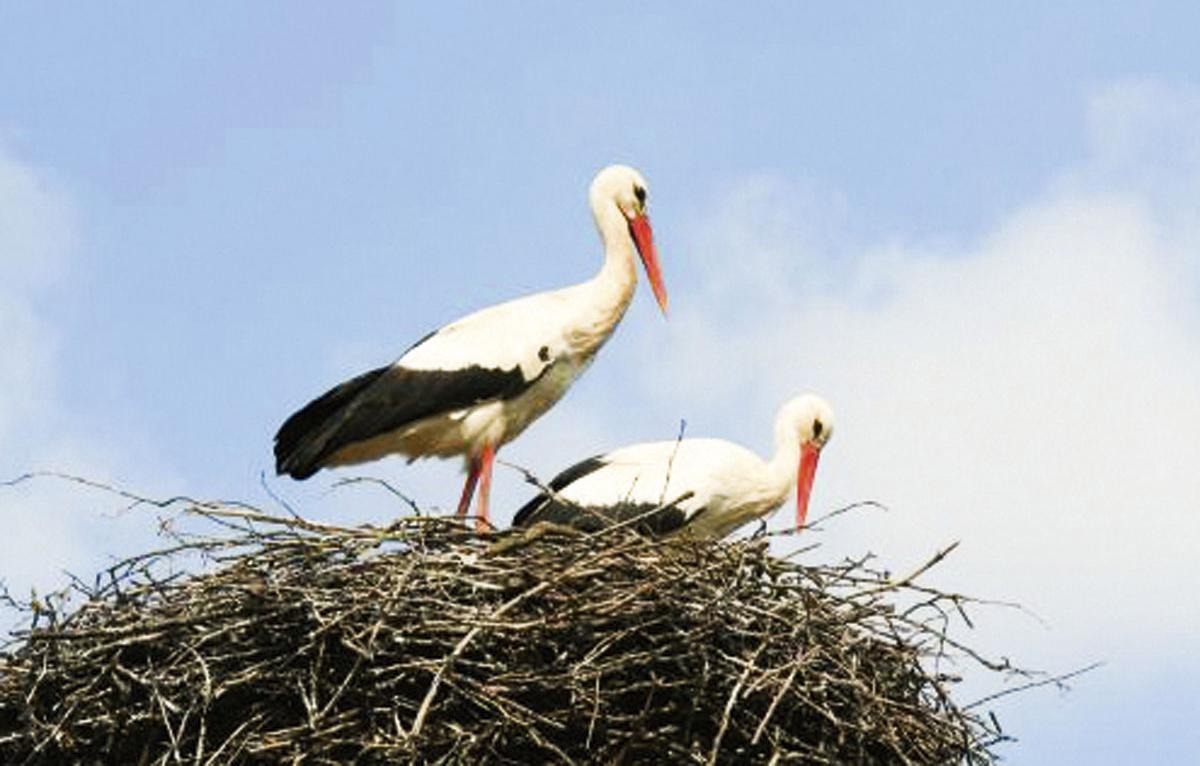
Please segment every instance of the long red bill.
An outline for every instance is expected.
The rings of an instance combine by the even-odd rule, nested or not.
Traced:
[[[800,529],[804,526],[818,462],[820,450],[810,445],[802,445],[797,478],[797,507],[796,528]]]
[[[667,315],[668,299],[654,245],[651,226],[648,218],[645,214],[641,214],[629,221],[629,227],[636,246],[640,255],[657,302],[663,314]]]

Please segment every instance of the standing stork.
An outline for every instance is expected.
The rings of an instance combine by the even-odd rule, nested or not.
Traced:
[[[620,164],[601,170],[590,185],[589,203],[606,252],[603,266],[591,280],[562,289],[539,293],[483,309],[434,331],[411,347],[395,363],[367,372],[336,386],[289,417],[275,436],[276,472],[304,480],[322,468],[362,463],[396,453],[410,458],[465,456],[467,478],[456,512],[464,517],[479,484],[476,526],[481,532],[489,528],[488,501],[496,448],[513,439],[563,396],[570,384],[583,372],[618,324],[631,300],[637,279],[634,251],[640,256],[658,304],[665,315],[668,303],[646,211],[647,186],[639,172]]]
[[[768,515],[782,504],[792,487],[796,486],[796,528],[803,528],[820,453],[832,434],[834,422],[832,409],[822,398],[809,394],[789,400],[780,410],[775,421],[775,455],[767,462],[742,446],[723,440],[698,438],[630,445],[577,463],[555,477],[544,491],[518,510],[512,524],[519,527],[541,522],[564,523],[589,532],[617,523],[630,522],[658,536],[683,532],[702,539],[721,539],[748,521]]]

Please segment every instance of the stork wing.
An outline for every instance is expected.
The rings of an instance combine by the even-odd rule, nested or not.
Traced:
[[[543,522],[565,525],[590,533],[599,531],[618,524],[627,523],[642,532],[657,537],[666,535],[685,527],[698,513],[689,513],[675,505],[660,506],[625,503],[609,507],[584,507],[546,495],[539,495],[519,511],[512,524],[516,527],[526,527]]]
[[[558,293],[541,293],[494,306],[470,315],[425,336],[392,365],[367,372],[332,389],[291,416],[275,436],[276,471],[302,480],[319,470],[326,459],[345,446],[377,437],[429,416],[451,412],[483,402],[508,399],[518,396],[568,352],[556,317],[570,306]]]
[[[593,532],[619,523],[630,522],[645,533],[661,536],[681,529],[703,511],[703,504],[685,490],[677,496],[666,496],[668,469],[671,457],[680,446],[676,441],[630,446],[607,454],[591,457],[567,468],[552,479],[548,486],[549,492],[543,492],[524,505],[515,515],[513,525],[518,527],[547,522],[569,525],[584,531]],[[676,489],[675,482],[670,482],[672,491]]]
[[[335,387],[288,418],[275,437],[276,472],[300,479],[306,478],[320,469],[324,460],[345,446],[383,435],[428,416],[457,410],[477,403],[516,396],[530,384],[519,368],[504,370],[475,366],[449,371],[408,369],[397,364],[371,371]]]

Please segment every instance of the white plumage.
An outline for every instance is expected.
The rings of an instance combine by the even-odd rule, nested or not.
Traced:
[[[605,249],[605,262],[595,278],[574,286],[524,297],[478,311],[442,327],[417,343],[391,365],[371,371],[335,387],[290,417],[275,436],[276,470],[302,480],[324,467],[355,464],[398,453],[411,459],[465,455],[468,475],[457,511],[464,516],[479,482],[478,525],[486,529],[489,487],[495,449],[514,438],[557,401],[591,361],[618,324],[630,302],[636,283],[635,251],[641,257],[657,301],[665,314],[667,301],[646,212],[646,185],[639,172],[624,166],[610,166],[599,173],[590,186],[589,201]]]
[[[612,523],[642,518],[639,523],[657,535],[684,531],[698,538],[722,538],[750,520],[768,515],[782,504],[791,488],[797,487],[797,526],[803,525],[818,457],[833,431],[833,413],[827,402],[811,394],[792,399],[780,409],[775,426],[776,452],[768,461],[741,446],[724,440],[703,438],[636,444],[585,460],[560,473],[548,486],[551,492],[540,494],[518,511],[513,524],[523,527],[541,521],[570,524],[587,529],[597,529]]]

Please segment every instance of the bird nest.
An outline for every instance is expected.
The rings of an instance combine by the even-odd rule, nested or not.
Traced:
[[[386,528],[332,526],[240,508],[199,504],[188,509],[205,517],[209,532],[175,539],[171,548],[124,561],[86,586],[77,579],[71,589],[85,601],[69,610],[60,597],[21,604],[33,621],[0,655],[0,762],[7,764],[435,763],[440,764],[618,763],[735,763],[902,764],[991,763],[1001,735],[994,717],[952,699],[948,661],[964,659],[1005,674],[1012,668],[987,661],[946,634],[965,600],[877,570],[868,558],[818,566],[772,556],[765,538],[728,543],[650,540],[627,528],[588,534],[543,527],[480,538],[450,520],[411,515]],[[204,565],[178,561],[197,554]]]

